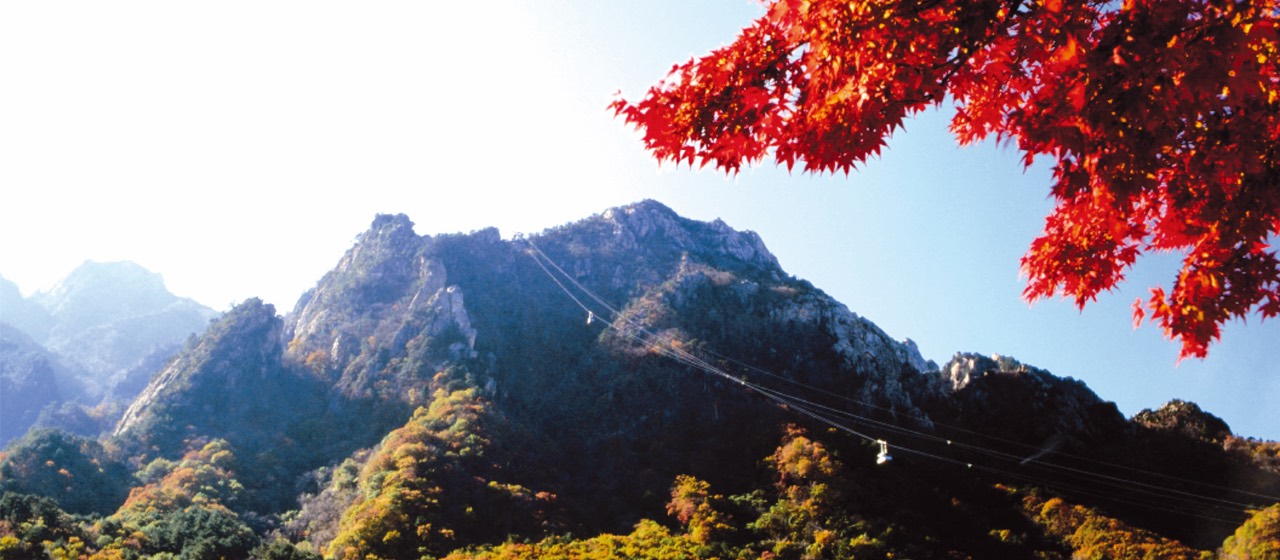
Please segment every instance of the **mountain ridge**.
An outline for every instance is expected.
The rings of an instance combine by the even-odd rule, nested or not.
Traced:
[[[1216,546],[1247,517],[1241,510],[1209,509],[1223,523],[1205,524],[1176,499],[1203,495],[1208,483],[1238,504],[1280,494],[1280,467],[1267,461],[1269,446],[1233,437],[1225,423],[1185,402],[1127,418],[1084,384],[1005,357],[958,353],[942,367],[925,359],[910,339],[899,341],[811,284],[786,274],[759,236],[722,223],[688,220],[655,201],[643,201],[508,241],[492,228],[469,233],[418,235],[408,215],[378,215],[330,271],[284,315],[257,299],[246,300],[209,325],[161,368],[123,414],[108,445],[137,468],[139,485],[113,519],[142,529],[138,511],[168,511],[145,500],[184,495],[183,509],[157,515],[219,515],[285,540],[279,546],[335,557],[443,555],[462,548],[551,535],[625,533],[671,511],[681,523],[666,536],[719,555],[764,554],[823,557],[873,549],[920,557],[1067,557],[1074,533],[1115,520],[1115,539],[1139,530],[1154,542],[1171,537],[1205,550]],[[185,470],[216,477],[217,500],[201,502]],[[1159,486],[1115,485],[1136,472],[1160,473]],[[158,537],[144,550],[181,552]],[[877,451],[895,456],[878,468]]]
[[[150,377],[156,364],[164,361],[180,348],[183,340],[202,331],[216,312],[189,299],[175,296],[165,288],[162,277],[132,262],[103,262],[85,261],[50,289],[24,298],[16,285],[0,277],[0,320],[13,326],[31,343],[42,347],[59,366],[60,390],[37,398],[7,399],[7,426],[0,430],[0,447],[28,430],[32,425],[60,427],[87,435],[96,435],[139,389],[139,377]],[[15,367],[25,359],[20,355],[3,354],[0,360]],[[16,382],[18,373],[11,370],[9,379]]]

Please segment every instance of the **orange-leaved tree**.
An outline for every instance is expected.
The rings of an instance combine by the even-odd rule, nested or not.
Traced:
[[[644,144],[660,160],[714,166],[729,173],[766,158],[813,172],[846,172],[879,152],[904,119],[933,105],[955,104],[951,129],[962,145],[993,137],[1016,145],[1026,166],[1041,156],[1054,160],[1052,195],[1057,205],[1022,260],[1028,301],[1060,293],[1082,306],[1116,285],[1144,251],[1180,251],[1186,256],[1170,291],[1155,286],[1148,301],[1135,301],[1135,324],[1148,316],[1182,344],[1181,357],[1203,357],[1225,321],[1255,312],[1266,318],[1280,313],[1280,265],[1271,246],[1280,227],[1280,11],[1275,0],[766,0],[766,12],[727,46],[680,65],[636,103],[619,98],[611,108],[642,131]]]

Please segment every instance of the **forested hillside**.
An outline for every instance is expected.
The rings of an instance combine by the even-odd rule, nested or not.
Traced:
[[[258,300],[248,300],[219,318],[155,372],[110,433],[98,439],[49,430],[30,432],[0,453],[0,558],[834,558],[1276,558],[1280,548],[1280,445],[1236,436],[1223,421],[1181,400],[1128,418],[1082,383],[1006,357],[960,353],[941,367],[807,282],[787,275],[756,234],[686,219],[649,200],[523,238],[504,240],[496,230],[420,236],[407,216],[379,215],[331,271],[285,315]]]

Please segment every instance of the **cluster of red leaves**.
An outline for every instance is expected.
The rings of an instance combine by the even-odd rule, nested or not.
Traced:
[[[1143,251],[1181,251],[1187,256],[1170,292],[1155,287],[1148,303],[1135,302],[1135,322],[1150,318],[1182,343],[1181,357],[1205,357],[1223,322],[1255,311],[1265,318],[1280,314],[1280,264],[1270,246],[1280,227],[1280,12],[1275,0],[1144,0],[1070,2],[1065,0],[767,0],[767,11],[730,45],[678,66],[636,104],[619,98],[610,107],[643,132],[644,145],[660,160],[714,165],[727,173],[768,157],[813,172],[848,171],[882,149],[888,136],[909,116],[950,99],[958,108],[950,128],[963,145],[994,135],[1019,147],[1028,166],[1038,156],[1054,158],[1054,210],[1023,260],[1029,300],[1061,294],[1082,306],[1123,279],[1124,272]]]

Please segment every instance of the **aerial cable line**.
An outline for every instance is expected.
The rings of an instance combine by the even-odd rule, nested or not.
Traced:
[[[709,354],[750,371],[759,373],[793,385],[868,408],[897,415],[904,415],[921,422],[926,422],[936,426],[1024,448],[1033,451],[1043,451],[1038,446],[935,421],[927,417],[908,411],[901,411],[885,407],[791,379],[717,353],[712,350],[703,349]],[[1045,456],[1054,455],[1173,481],[1188,483],[1218,490],[1223,490],[1273,501],[1280,501],[1280,497],[1189,479],[1093,458],[1056,450],[1052,450]],[[898,428],[921,436],[933,438],[963,447],[975,449],[984,449],[973,445],[953,441],[936,434],[930,434],[904,428]],[[1024,460],[1028,458],[986,449],[991,453],[999,453]],[[1058,466],[1047,461],[1036,458],[1037,464]],[[1064,469],[1073,469],[1063,466]]]
[[[796,409],[804,408],[802,413],[845,431],[853,431],[849,427],[822,416],[812,408],[802,407],[795,400],[804,400],[780,392],[766,393],[770,389],[754,384],[749,384],[706,362],[681,349],[670,346],[665,346],[656,342],[660,337],[622,316],[620,312],[568,274],[534,244],[530,241],[531,247],[562,275],[589,297],[638,330],[650,336],[651,341],[641,341],[637,335],[632,337],[654,350],[677,361],[723,377],[753,389],[780,403]],[[862,420],[882,428],[902,433],[910,433],[920,437],[955,445],[975,451],[1005,458],[1010,460],[1025,461],[1023,457],[986,448],[945,439],[941,437],[875,420],[809,401],[803,401],[810,406],[820,407],[835,413]],[[1207,499],[1244,508],[1255,506],[1247,504],[1203,496],[1179,490],[1162,487],[1069,467],[1062,466],[1038,460],[1039,465],[1057,468],[1085,475],[1106,478],[1126,484],[1136,484],[1168,492],[1176,493],[1199,499]],[[554,279],[557,285],[591,316],[595,313],[572,293],[539,259],[535,258],[542,270]],[[750,366],[745,366],[751,369],[784,380],[781,376]],[[822,389],[794,382],[792,383],[838,396]],[[859,436],[872,441],[876,441],[873,437],[854,431]],[[783,401],[778,395],[787,395]],[[986,435],[976,432],[971,432],[977,435]],[[1096,461],[1101,464],[1115,465]],[[1260,494],[1259,497],[1271,498]],[[853,402],[859,402],[852,399],[847,399]],[[861,403],[873,407],[868,403]],[[1160,473],[1147,473],[1155,475]],[[1202,484],[1195,481],[1187,481]]]
[[[1122,478],[1086,470],[1048,462],[1036,461],[1035,465],[1051,470],[1055,470],[1079,476],[1087,476],[1106,480],[1101,484],[1130,490],[1134,492],[1155,495],[1160,492],[1184,496],[1183,500],[1191,499],[1218,503],[1240,508],[1255,507],[1252,504],[1214,497]],[[883,429],[911,435],[936,442],[965,449],[1022,464],[1026,464],[1026,459],[1021,456],[969,444],[914,430],[796,397],[788,395],[787,398],[802,402],[807,406],[819,409],[864,423],[874,425]],[[1133,484],[1141,488],[1132,488]]]
[[[585,305],[554,276],[540,260],[534,259],[535,261],[542,269],[561,289],[567,295],[579,306],[591,313],[591,310]],[[528,241],[530,245],[533,246],[532,242]],[[554,262],[551,263],[554,267]]]
[[[1104,481],[1099,484],[1131,491],[1172,502],[1181,502],[1188,507],[1204,507],[1224,509],[1235,512],[1252,507],[1252,505],[1179,491],[1146,484],[1140,482],[1115,479],[1113,481]],[[785,403],[792,409],[831,425],[850,430],[847,425],[841,424],[822,415],[819,409],[845,416],[892,430],[895,426],[778,392],[779,397],[775,399]],[[905,452],[972,468],[976,466],[970,461],[961,460],[934,454],[898,444],[894,447]],[[979,466],[982,470],[1035,481],[1045,486],[1068,487],[1061,482],[1035,478],[1009,470],[983,466]],[[964,444],[958,444],[976,451],[1001,456],[1005,459],[1021,464],[1022,458],[1018,456]],[[1147,505],[1080,490],[1074,486],[1076,492],[1084,493],[1119,501],[1152,508],[1168,508],[1169,504],[1163,503],[1159,506]],[[1110,477],[1077,469],[1071,469],[1081,475]],[[898,428],[900,432],[910,432],[917,436],[932,437],[931,435]],[[939,442],[944,442],[949,445],[956,445],[953,441],[932,438]],[[1137,484],[1154,490],[1143,488],[1129,488],[1130,484]],[[757,387],[758,391],[773,393],[770,389]],[[1218,518],[1211,518],[1216,521],[1225,521]],[[1167,493],[1180,494],[1176,496]],[[1159,491],[1167,492],[1162,495]]]
[[[665,356],[670,357],[681,363],[692,366],[707,373],[725,378],[750,389],[774,401],[813,419],[835,428],[852,434],[872,442],[879,442],[877,438],[855,430],[804,406],[797,405],[786,398],[764,387],[735,377],[681,350],[663,346],[653,341],[642,340],[636,335],[629,335],[634,339]]]
[[[836,413],[862,420],[882,428],[902,433],[910,433],[919,437],[947,443],[979,452],[1025,462],[1025,459],[1019,456],[978,446],[957,442],[934,435],[864,417],[842,410],[806,401],[811,406],[818,406]],[[744,385],[743,381],[673,345],[670,349],[656,342],[644,342],[648,347],[680,362],[724,377]],[[580,283],[565,271],[530,240],[530,246],[564,277],[583,293],[638,330],[657,340],[658,336],[623,316],[618,310]],[[1182,494],[1199,499],[1208,499],[1233,505],[1239,507],[1253,507],[1253,504],[1247,504],[1214,498],[1210,498],[1192,493],[1120,478],[1112,476],[1054,464],[1038,460],[1036,464],[1091,476],[1106,478],[1126,484],[1136,484],[1164,491]],[[890,410],[867,403],[832,393],[819,388],[796,382],[758,368],[744,364],[708,351],[722,358],[761,373],[804,387],[882,410]],[[589,319],[595,313],[568,290],[566,286],[548,270],[541,260],[534,257],[539,265],[578,305],[589,313]],[[956,427],[952,428],[995,439],[1003,439]],[[750,387],[758,392],[768,390],[762,386],[751,384]],[[1139,472],[1160,476],[1168,476],[1139,469],[1131,469]],[[806,409],[806,414],[811,416],[818,413],[811,409]],[[1093,462],[1110,466],[1124,466],[1098,461]],[[859,432],[858,435],[874,441],[871,437]],[[1229,488],[1225,489],[1248,494],[1252,493]],[[1188,482],[1210,486],[1209,484],[1179,479]],[[776,395],[767,395],[775,401],[779,400]],[[1257,494],[1258,497],[1273,499],[1273,497]],[[791,401],[787,403],[794,407],[798,404]],[[1005,440],[1009,442],[1025,446],[1026,444]],[[825,423],[832,423],[831,419],[824,419]],[[842,424],[838,425],[843,429],[848,429]],[[787,395],[791,399],[799,398]]]
[[[739,378],[678,347],[629,318],[566,272],[529,239],[525,240],[534,252],[529,254],[555,284],[592,318],[601,318],[593,309],[576,296],[546,265],[551,267],[588,298],[608,310],[614,321],[606,322],[607,327],[639,343],[654,352],[686,365],[744,386],[794,411],[837,429],[876,443],[884,441],[854,429],[825,415],[821,411],[836,414],[887,430],[914,436],[1025,464],[1027,460],[1021,456],[949,439],[862,416],[807,400]],[[1108,479],[1116,484],[1104,484],[1134,490],[1126,485],[1137,485],[1151,489],[1137,492],[1168,500],[1180,500],[1201,507],[1225,508],[1212,502],[1233,506],[1229,511],[1239,511],[1259,506],[1212,497],[1037,460],[1034,465],[1067,471],[1081,476]],[[1053,487],[1071,487],[1060,482],[1048,482],[1021,473],[980,465],[911,448],[895,445],[901,451],[933,459],[1021,479],[1036,481],[1040,484]],[[844,400],[876,409],[898,412],[795,381],[704,349],[708,353],[747,369]],[[1252,495],[1274,501],[1280,498],[1181,478],[1082,457],[1077,457],[1095,463],[1165,478]],[[938,423],[933,424],[1021,446],[1035,448],[1026,444]],[[1125,500],[1112,496],[1097,496],[1124,503],[1169,511],[1169,504],[1154,505]],[[1193,514],[1185,511],[1173,510],[1178,513],[1226,523],[1236,522]],[[615,324],[619,319],[634,330],[629,333]]]

